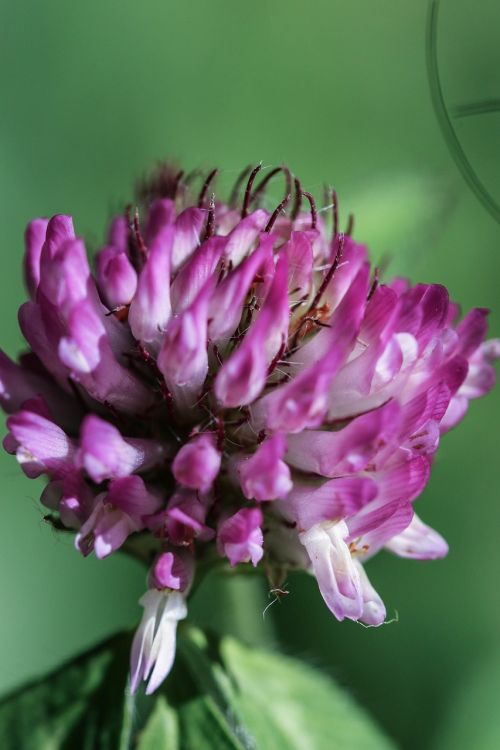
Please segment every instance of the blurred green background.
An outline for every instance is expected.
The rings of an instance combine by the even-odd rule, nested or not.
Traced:
[[[2,261],[0,279],[1,344],[13,356],[21,346],[15,314],[24,297],[21,279],[22,232],[30,217],[72,212],[78,230],[96,248],[111,210],[130,198],[132,182],[159,158],[173,155],[188,167],[222,168],[222,185],[230,183],[247,163],[263,160],[265,165],[286,162],[321,202],[323,182],[336,185],[344,210],[356,211],[356,237],[371,245],[375,256],[390,255],[393,269],[421,281],[445,283],[465,308],[474,305],[491,307],[491,334],[500,335],[500,229],[465,187],[449,154],[432,109],[425,67],[425,2],[383,0],[235,1],[111,0],[0,2],[0,117]],[[239,633],[255,644],[266,641],[328,670],[371,710],[402,748],[496,748],[500,746],[500,671],[488,667],[500,662],[498,435],[500,390],[472,406],[464,426],[444,439],[430,485],[418,503],[418,512],[449,539],[450,556],[435,564],[400,561],[383,554],[370,563],[370,577],[399,621],[376,630],[334,620],[322,602],[313,580],[298,576],[287,580],[291,594],[261,617],[268,600],[264,583],[209,580],[197,596],[196,617],[202,622]],[[101,563],[79,558],[69,539],[57,537],[45,523],[37,499],[41,486],[22,477],[12,457],[0,455],[1,494],[0,635],[0,689],[5,690],[49,668],[118,628],[134,626],[140,613],[136,603],[144,587],[144,571],[121,555]],[[449,106],[500,95],[500,5],[492,1],[442,0],[439,58]],[[499,197],[500,114],[457,122],[468,155],[493,194]]]

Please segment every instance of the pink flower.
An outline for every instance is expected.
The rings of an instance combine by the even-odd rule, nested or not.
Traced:
[[[47,476],[41,502],[76,534],[77,550],[103,558],[123,546],[141,545],[153,559],[143,617],[132,649],[131,688],[146,680],[148,693],[156,689],[173,665],[177,622],[186,616],[186,598],[197,565],[218,555],[233,567],[245,562],[264,568],[274,583],[288,568],[303,568],[315,576],[324,601],[338,620],[347,618],[377,625],[385,620],[385,606],[366,575],[365,563],[383,547],[404,558],[437,559],[447,553],[446,541],[414,515],[413,504],[425,487],[441,437],[464,417],[470,401],[486,394],[494,385],[493,361],[500,357],[500,341],[486,341],[486,310],[474,309],[460,321],[444,286],[395,279],[382,283],[371,269],[366,248],[339,231],[336,210],[331,227],[295,179],[295,190],[271,213],[258,206],[264,190],[254,186],[260,167],[252,171],[242,197],[229,205],[210,199],[212,172],[197,196],[178,174],[164,167],[144,188],[135,214],[115,217],[93,273],[70,216],[34,220],[27,226],[24,273],[30,299],[19,310],[19,324],[31,350],[16,363],[0,352],[0,403],[8,415],[5,449],[16,457],[27,477]]]

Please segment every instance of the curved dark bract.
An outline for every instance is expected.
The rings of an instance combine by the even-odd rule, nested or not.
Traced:
[[[500,206],[491,195],[475,171],[462,146],[455,130],[444,99],[439,70],[437,55],[439,0],[430,0],[429,4],[426,37],[426,55],[428,76],[432,100],[438,121],[452,156],[465,181],[478,199],[485,207],[496,221],[500,223]],[[489,101],[460,107],[457,116],[488,113],[499,110],[500,102],[496,101]]]

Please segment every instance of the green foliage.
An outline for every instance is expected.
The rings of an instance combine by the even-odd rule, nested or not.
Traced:
[[[369,718],[349,697],[326,676],[294,660],[262,651],[246,648],[232,638],[222,641],[221,649],[224,663],[228,665],[234,684],[234,704],[255,739],[255,747],[267,750],[280,750],[285,747],[300,750],[374,750],[392,747],[391,743],[382,735]]]
[[[69,663],[55,673],[8,696],[0,705],[0,747],[4,750],[184,750],[337,750],[388,750],[391,746],[366,714],[325,676],[288,658],[245,647],[231,638],[222,639],[208,638],[197,630],[186,627],[180,635],[175,667],[163,688],[153,696],[131,696],[128,689],[128,636],[118,636]]]
[[[0,748],[7,750],[72,750],[77,748],[83,750],[123,750],[129,746],[127,737],[130,733],[130,706],[125,687],[128,676],[127,650],[129,645],[128,638],[117,637],[69,663],[48,677],[22,688],[6,698],[0,705]]]
[[[178,721],[176,713],[168,704],[164,696],[160,695],[156,700],[151,715],[144,728],[139,735],[137,743],[138,750],[178,750],[179,746],[179,736]]]

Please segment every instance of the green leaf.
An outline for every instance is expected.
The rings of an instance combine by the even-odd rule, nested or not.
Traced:
[[[179,712],[182,740],[181,744],[182,750],[246,750],[247,746],[241,743],[230,723],[218,707],[215,701],[209,696],[198,696],[179,707]]]
[[[153,696],[131,696],[128,687],[129,635],[116,637],[59,669],[54,673],[5,698],[0,704],[0,750],[337,750],[388,750],[391,746],[365,713],[324,675],[294,660],[263,651],[247,648],[230,638],[219,639],[187,626],[180,628],[176,661],[172,672],[160,690]]]
[[[4,750],[67,750],[129,750],[134,709],[127,691],[129,638],[121,636],[113,639],[67,664],[54,673],[15,692],[0,703],[0,747]]]
[[[137,743],[137,750],[179,750],[179,737],[178,718],[176,713],[167,703],[164,697],[160,695],[156,701],[154,708],[148,721],[144,729],[139,735]]]
[[[300,750],[387,750],[391,745],[369,717],[351,698],[323,674],[294,660],[266,652],[247,649],[233,639],[227,639],[222,645],[223,658],[229,668],[235,683],[235,702],[246,724],[255,737],[256,747],[268,750],[278,750],[285,748]]]
[[[231,637],[220,640],[209,639],[197,630],[188,630],[186,635],[179,639],[179,660],[183,661],[201,695],[210,694],[213,703],[211,707],[204,706],[207,724],[213,721],[224,722],[226,728],[232,731],[236,743],[227,747],[250,750],[383,750],[393,747],[363,710],[325,675],[294,660],[273,653],[245,647]],[[212,743],[208,732],[202,744],[185,745],[186,750],[195,750],[199,747],[214,749],[226,746],[222,741]],[[201,716],[201,707],[197,705],[196,710],[200,715],[190,715],[192,723],[197,726]],[[209,720],[209,710],[215,715]]]

